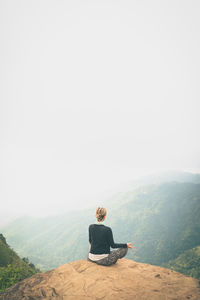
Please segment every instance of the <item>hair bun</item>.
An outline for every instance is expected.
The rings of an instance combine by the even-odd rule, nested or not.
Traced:
[[[106,216],[107,212],[105,208],[101,207],[98,207],[96,210],[96,215],[97,221],[102,221],[102,219]]]

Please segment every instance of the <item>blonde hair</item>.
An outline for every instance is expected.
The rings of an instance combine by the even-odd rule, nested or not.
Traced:
[[[98,222],[102,221],[102,220],[107,214],[107,213],[106,209],[102,207],[98,207],[96,210],[96,217]]]

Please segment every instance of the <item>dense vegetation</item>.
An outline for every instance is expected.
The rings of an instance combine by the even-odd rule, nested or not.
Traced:
[[[12,264],[14,261],[18,260],[18,257],[16,253],[11,249],[9,247],[4,236],[1,233],[0,235],[0,267],[4,267],[8,265],[8,264]]]
[[[169,182],[164,184],[157,184],[143,187],[118,194],[106,203],[108,214],[105,224],[112,227],[116,242],[125,242],[132,241],[136,249],[129,252],[127,257],[136,261],[159,265],[167,264],[169,261],[169,267],[173,268],[177,257],[182,257],[181,263],[185,264],[187,260],[187,255],[188,251],[200,245],[200,184],[188,183]],[[73,212],[59,216],[40,219],[32,218],[20,218],[2,230],[8,238],[10,244],[23,256],[29,256],[32,261],[43,270],[54,268],[62,264],[79,259],[83,259],[87,257],[89,247],[88,238],[88,226],[95,221],[95,207],[88,210]],[[192,271],[188,275],[199,277]],[[190,270],[190,261],[189,259],[187,269]],[[185,253],[185,256],[180,256]]]
[[[26,258],[21,259],[9,246],[6,241],[6,240],[2,234],[0,234],[0,292],[3,291],[10,286],[24,279],[33,275],[38,272],[39,272],[39,269],[35,268],[34,264],[30,263],[28,259]]]
[[[162,266],[169,268],[178,272],[180,272],[186,275],[191,276],[195,278],[200,279],[200,246],[199,246],[192,249],[186,251],[175,259],[176,260],[172,260]]]

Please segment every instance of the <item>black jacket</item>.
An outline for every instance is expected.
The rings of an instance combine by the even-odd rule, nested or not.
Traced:
[[[91,244],[91,246],[90,253],[95,254],[109,254],[110,252],[110,247],[115,248],[127,248],[127,244],[121,243],[115,243],[113,239],[113,236],[111,228],[102,224],[101,225],[95,224],[91,224],[89,227],[89,241]]]

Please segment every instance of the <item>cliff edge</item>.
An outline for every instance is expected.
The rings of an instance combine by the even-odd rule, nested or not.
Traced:
[[[200,300],[200,282],[195,279],[167,269],[142,263],[137,263],[131,260],[125,259],[120,259],[115,265],[107,267],[98,265],[86,260],[81,260],[63,265],[56,269],[43,273],[37,274],[16,284],[0,294],[0,300],[42,300],[46,299],[51,300],[57,299],[58,300],[119,300],[140,300],[145,299],[152,300],[182,300],[187,299],[196,300]]]

